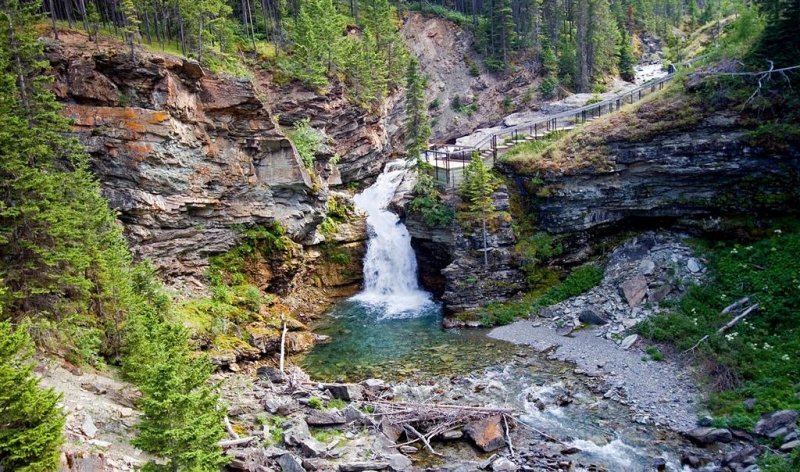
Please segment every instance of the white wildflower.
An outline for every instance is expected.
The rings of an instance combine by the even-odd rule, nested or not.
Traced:
[[[784,361],[790,361],[790,356],[787,354],[785,354],[780,358]]]

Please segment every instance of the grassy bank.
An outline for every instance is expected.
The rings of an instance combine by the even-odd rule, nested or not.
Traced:
[[[691,351],[702,371],[712,393],[709,404],[718,425],[750,430],[762,414],[781,409],[800,409],[800,287],[800,224],[796,221],[784,223],[768,231],[762,231],[757,239],[747,242],[728,242],[706,243],[701,247],[714,278],[707,286],[693,288],[666,314],[658,316],[637,326],[640,333],[656,341],[672,342],[679,351],[689,350],[705,336],[710,336]],[[749,305],[757,303],[759,307],[732,328],[720,334],[716,331],[731,320],[731,315],[721,313],[725,307],[747,296]]]

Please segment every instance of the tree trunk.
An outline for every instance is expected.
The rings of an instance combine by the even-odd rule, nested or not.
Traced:
[[[54,4],[54,0],[49,0],[50,9],[52,25],[53,32],[55,40],[59,40],[58,33],[56,22],[56,12]]]

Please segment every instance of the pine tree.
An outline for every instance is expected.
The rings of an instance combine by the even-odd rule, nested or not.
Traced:
[[[125,372],[140,388],[143,397],[136,403],[143,413],[133,444],[145,451],[154,453],[168,460],[165,470],[188,470],[202,472],[217,472],[228,460],[217,443],[225,436],[222,422],[225,411],[219,404],[219,396],[208,382],[213,367],[207,359],[195,357],[189,349],[188,335],[184,327],[166,320],[153,309],[148,309],[131,317],[126,328],[127,347],[123,365]]]
[[[133,0],[121,0],[120,4],[120,8],[125,20],[124,33],[131,52],[131,60],[135,62],[135,41],[139,31],[140,20],[137,15],[136,8]]]
[[[635,71],[634,67],[636,63],[636,59],[633,52],[633,46],[631,40],[626,31],[622,29],[620,37],[618,59],[620,77],[624,80],[631,82],[635,82]]]
[[[596,83],[600,81],[607,75],[614,74],[617,70],[618,59],[619,31],[610,9],[609,0],[589,0],[590,7],[589,12],[590,23],[589,52],[590,73],[592,82]]]
[[[487,219],[495,209],[494,205],[493,194],[497,188],[498,184],[496,177],[492,175],[489,169],[483,162],[479,154],[474,152],[470,162],[464,170],[464,180],[461,186],[461,194],[469,204],[470,211],[481,213],[484,260],[484,266],[488,266],[488,246]]]
[[[427,81],[420,71],[417,61],[413,59],[408,62],[406,80],[406,95],[405,110],[406,114],[405,125],[407,159],[418,159],[422,151],[427,148],[431,131],[428,119],[425,95]]]
[[[58,405],[61,397],[51,389],[41,389],[33,372],[34,364],[32,360],[33,350],[32,343],[23,326],[15,330],[7,320],[0,323],[0,469],[21,472],[35,472],[55,470],[58,466],[60,447],[63,442],[63,430],[65,418]]]

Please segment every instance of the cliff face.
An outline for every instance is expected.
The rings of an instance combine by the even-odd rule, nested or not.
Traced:
[[[790,144],[774,150],[752,145],[752,135],[734,113],[712,113],[700,118],[690,126],[632,138],[624,130],[605,135],[601,148],[607,160],[604,164],[565,171],[521,172],[505,165],[502,171],[519,187],[536,219],[536,229],[562,236],[567,248],[567,259],[579,260],[588,254],[589,245],[602,235],[637,228],[675,225],[682,228],[708,232],[725,232],[729,217],[764,217],[795,212],[800,180],[800,148]],[[586,149],[587,154],[598,149]]]
[[[351,104],[339,88],[324,97],[296,85],[277,86],[264,77],[251,80],[211,74],[195,63],[167,55],[138,52],[135,63],[121,45],[111,42],[90,43],[83,34],[64,32],[58,42],[48,43],[47,54],[55,80],[54,88],[59,99],[65,103],[65,114],[74,120],[74,130],[91,155],[91,165],[111,205],[118,210],[134,255],[152,260],[170,283],[182,278],[201,284],[209,256],[227,251],[239,241],[240,227],[279,222],[294,241],[305,243],[312,266],[317,266],[314,246],[325,241],[314,230],[325,217],[329,186],[365,179],[378,174],[388,154],[391,126],[388,111],[396,101],[388,100],[384,109],[371,114]],[[329,140],[316,157],[315,172],[308,171],[279,125],[289,126],[301,118],[310,118],[313,126],[325,132]],[[363,245],[367,234],[362,227],[360,233],[333,238],[337,244]],[[348,284],[357,284],[361,272],[346,277]],[[321,282],[328,277],[299,272]],[[356,255],[361,249],[350,247],[344,249]],[[338,154],[338,165],[331,159]]]

